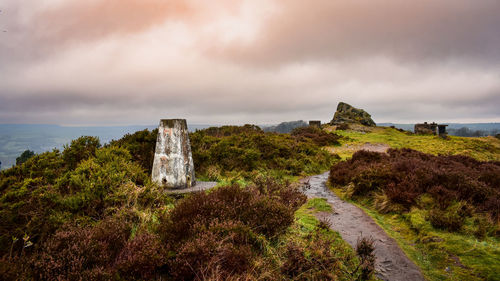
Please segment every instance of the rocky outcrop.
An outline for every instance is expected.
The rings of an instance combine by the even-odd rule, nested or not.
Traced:
[[[371,115],[362,109],[355,108],[350,105],[343,102],[340,102],[337,107],[337,110],[330,124],[334,125],[347,124],[361,124],[367,126],[376,126],[375,122],[371,119]]]

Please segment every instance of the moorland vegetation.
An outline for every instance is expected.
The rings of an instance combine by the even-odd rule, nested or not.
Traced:
[[[500,162],[490,161],[479,161],[473,158],[461,155],[432,155],[409,149],[389,149],[387,153],[357,151],[349,160],[340,162],[331,167],[329,183],[342,196],[359,204],[383,226],[387,232],[396,237],[405,250],[424,271],[429,279],[434,280],[458,279],[463,280],[498,280],[500,249]]]
[[[328,221],[317,221],[314,212],[331,210],[331,205],[320,199],[307,200],[291,180],[331,169],[329,183],[336,193],[365,210],[402,248],[430,280],[498,280],[500,198],[500,144],[496,137],[474,138],[419,136],[389,128],[371,127],[350,124],[322,129],[311,127],[297,128],[289,134],[268,133],[253,125],[213,127],[191,133],[190,137],[197,178],[219,181],[219,185],[212,191],[177,197],[165,193],[150,180],[157,130],[136,132],[102,146],[96,137],[80,137],[60,151],[56,150],[30,156],[22,163],[0,173],[0,275],[5,280],[254,280],[373,280],[374,261],[372,241],[362,240],[354,250],[342,240],[339,234],[330,230]],[[386,153],[355,151],[365,143],[388,145],[393,148]]]
[[[248,184],[221,184],[211,192],[193,194],[181,199],[170,196],[152,182],[149,177],[157,132],[147,130],[128,135],[103,147],[96,137],[82,137],[75,140],[62,151],[56,150],[35,155],[23,163],[0,173],[0,276],[5,280],[227,280],[266,278],[270,280],[309,280],[313,279],[364,280],[373,278],[373,245],[368,241],[362,241],[355,252],[322,222],[318,222],[311,213],[318,206],[312,205],[304,209],[306,199],[299,189],[282,178],[318,172],[332,164],[336,158],[322,149],[317,142],[334,144],[333,140],[319,131],[303,131],[290,135],[265,133],[255,126],[235,127],[212,128],[192,133],[191,139],[198,175],[212,177],[210,170],[217,169],[216,177],[226,177],[236,173],[243,174]],[[283,177],[269,177],[270,171]]]

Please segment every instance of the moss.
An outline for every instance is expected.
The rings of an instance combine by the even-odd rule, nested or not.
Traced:
[[[412,208],[412,209],[409,213],[405,214],[404,215],[403,217],[407,219],[408,224],[412,230],[413,230],[417,233],[425,234],[425,233],[429,232],[432,228],[430,223],[427,219],[426,221],[426,216],[427,212],[423,210],[416,208]]]
[[[308,200],[305,206],[306,206],[307,209],[312,209],[319,212],[330,212],[333,210],[331,206],[327,201],[325,198],[315,198]]]

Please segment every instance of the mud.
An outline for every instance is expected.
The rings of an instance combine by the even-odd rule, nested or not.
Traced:
[[[388,236],[383,229],[378,226],[364,211],[353,205],[342,200],[327,188],[326,183],[329,174],[328,172],[323,174],[310,177],[301,180],[302,183],[310,183],[305,185],[304,192],[309,198],[325,198],[333,208],[333,212],[322,212],[317,214],[318,219],[326,219],[330,221],[332,230],[339,232],[343,239],[355,249],[358,240],[362,237],[370,237],[374,240],[376,261],[375,267],[377,277],[383,280],[398,281],[426,280],[425,279],[419,269],[404,253],[400,248],[395,240]]]

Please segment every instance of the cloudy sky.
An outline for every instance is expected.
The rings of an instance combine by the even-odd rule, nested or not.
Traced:
[[[453,122],[500,122],[500,0],[426,0],[412,1],[390,0],[138,0],[1,0],[0,8],[0,123],[44,123],[70,125],[112,125],[155,124],[161,118],[187,118],[189,123],[214,124],[270,123],[302,119],[330,120],[340,100],[369,111],[376,122],[393,122],[398,123],[428,121]]]

